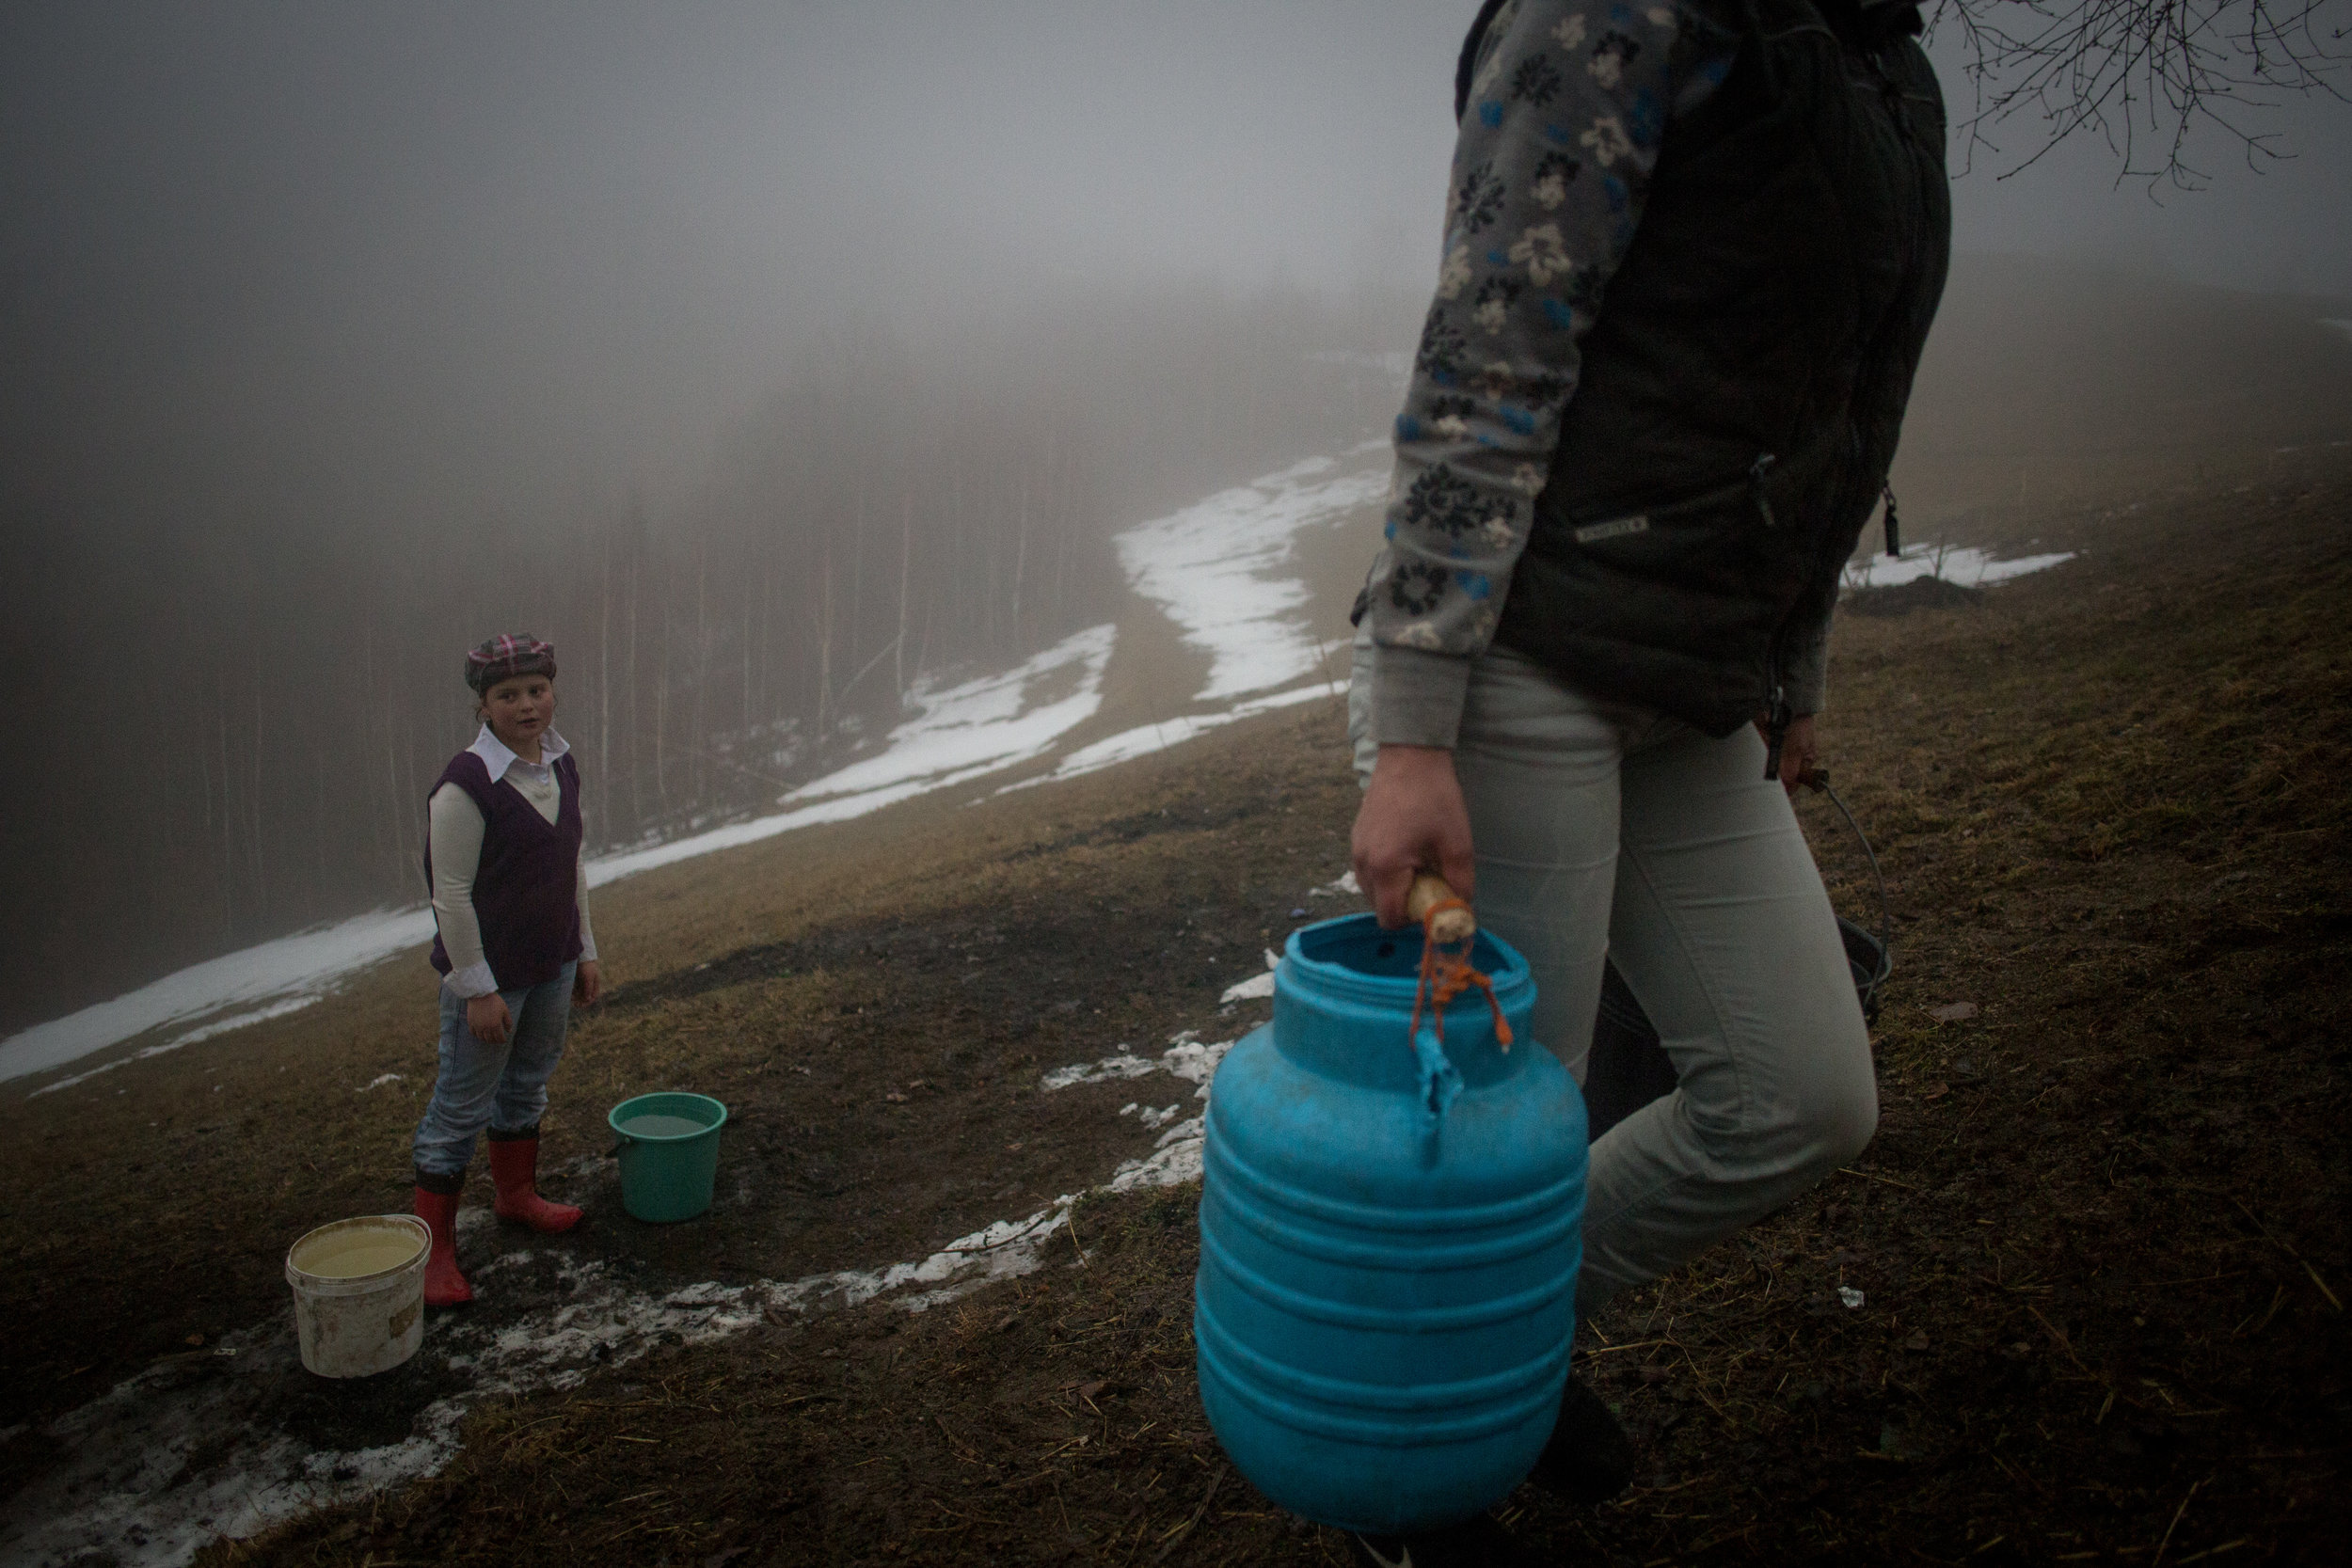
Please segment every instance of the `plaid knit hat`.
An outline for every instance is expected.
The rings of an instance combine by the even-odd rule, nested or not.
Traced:
[[[519,674],[537,673],[552,677],[557,673],[553,644],[537,640],[527,633],[494,636],[469,652],[466,663],[466,681],[478,695],[498,682]]]

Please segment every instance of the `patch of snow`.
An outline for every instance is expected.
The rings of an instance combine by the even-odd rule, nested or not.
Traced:
[[[766,839],[797,828],[851,818],[930,791],[961,784],[1039,757],[1101,706],[1101,681],[1115,641],[1115,627],[1105,624],[1075,634],[1008,673],[937,689],[921,683],[908,693],[919,715],[891,731],[883,752],[792,790],[778,802],[812,801],[776,815],[730,825],[684,839],[589,862],[589,883],[596,887],[652,868]]]
[[[366,1092],[384,1085],[405,1081],[402,1074],[387,1072],[369,1082],[355,1092]]]
[[[163,1044],[139,1053],[143,1058],[210,1039],[262,1022],[300,1011],[323,1000],[323,993],[312,993],[284,999],[252,1010],[215,1022],[175,1037]]]
[[[143,1052],[133,1056],[107,1063],[79,1074],[70,1075],[30,1092],[27,1099],[66,1089],[123,1066],[147,1054]]]
[[[1152,1155],[1124,1161],[1098,1192],[1119,1194],[1145,1188],[1179,1185],[1200,1179],[1205,1118],[1201,1114],[1168,1126],[1181,1107],[1181,1101],[1157,1112],[1132,1104],[1120,1115],[1138,1112],[1145,1127],[1164,1127]],[[1236,1040],[1203,1042],[1195,1030],[1172,1036],[1169,1049],[1145,1070],[1158,1069],[1199,1085],[1194,1100],[1206,1101],[1216,1069]],[[1084,1072],[1117,1062],[1123,1064],[1139,1061],[1131,1054],[1060,1071]],[[1120,1077],[1141,1076],[1122,1070]],[[1070,1082],[1097,1081],[1073,1077]]]
[[[1309,527],[1337,523],[1383,499],[1391,477],[1385,464],[1343,468],[1342,461],[1319,456],[1210,497],[1176,513],[1121,532],[1114,542],[1134,591],[1155,603],[1177,624],[1186,643],[1210,654],[1211,673],[1195,699],[1207,704],[1290,684],[1318,672],[1329,649],[1314,637],[1300,610],[1309,598],[1304,584],[1285,571],[1294,557],[1294,535]]]
[[[360,1487],[313,1480],[306,1470],[307,1449],[294,1438],[262,1433],[254,1424],[246,1354],[239,1354],[237,1369],[179,1386],[162,1368],[127,1379],[106,1394],[49,1424],[43,1434],[65,1451],[60,1463],[12,1499],[9,1522],[0,1528],[0,1561],[42,1565],[87,1560],[135,1564],[183,1564],[218,1535],[248,1536],[281,1519],[357,1495]],[[230,1337],[220,1348],[245,1353],[287,1335],[281,1326]],[[226,1434],[235,1435],[200,1468],[190,1474],[190,1458]],[[274,1357],[282,1370],[294,1354],[287,1346]]]
[[[760,1285],[767,1305],[772,1310],[806,1311],[818,1307],[854,1307],[916,1284],[931,1287],[898,1303],[909,1311],[922,1311],[995,1280],[1032,1273],[1041,1265],[1042,1249],[1054,1235],[1066,1229],[1078,1195],[1062,1195],[1049,1207],[1018,1220],[999,1221],[959,1239],[917,1263],[898,1263],[881,1270],[818,1275],[786,1285]]]
[[[1141,1077],[1163,1069],[1158,1060],[1150,1060],[1123,1052],[1090,1064],[1076,1064],[1050,1070],[1041,1076],[1041,1086],[1046,1091],[1057,1090],[1077,1085]]]
[[[189,967],[121,996],[21,1032],[0,1043],[0,1082],[48,1069],[154,1029],[238,1007],[249,1010],[192,1031],[143,1053],[155,1054],[309,1005],[343,974],[429,941],[433,930],[429,910],[378,911],[329,927],[303,932]]]
[[[2047,569],[2075,558],[2075,551],[2042,554],[1997,561],[1987,551],[1975,547],[1947,548],[1930,544],[1906,547],[1896,559],[1878,554],[1845,567],[1842,585],[1849,591],[1889,587],[1932,576],[1966,588],[1983,586]]]
[[[1198,1180],[1202,1175],[1205,1117],[1195,1117],[1168,1129],[1159,1139],[1153,1155],[1124,1162],[1103,1190],[1111,1193],[1125,1193],[1144,1188],[1173,1186]]]
[[[1248,1000],[1271,999],[1275,990],[1275,975],[1268,973],[1257,975],[1228,988],[1220,996],[1220,1003],[1228,1004]]]
[[[1200,1085],[1196,1098],[1207,1100],[1209,1085],[1218,1066],[1236,1041],[1200,1042],[1196,1031],[1185,1031],[1172,1037],[1170,1049],[1162,1054],[1161,1061],[1165,1069],[1173,1075]]]
[[[1239,1001],[1272,998],[1275,988],[1275,973],[1280,961],[1279,954],[1270,949],[1264,951],[1265,972],[1228,988],[1220,997],[1220,1004],[1232,1004]]]
[[[1046,1072],[1041,1080],[1041,1087],[1049,1092],[1083,1084],[1136,1079],[1162,1071],[1201,1085],[1198,1098],[1206,1099],[1208,1083],[1233,1041],[1201,1043],[1195,1031],[1185,1031],[1172,1037],[1170,1047],[1156,1058],[1144,1058],[1125,1051],[1091,1063],[1073,1064]]]
[[[936,690],[920,682],[907,695],[918,715],[892,730],[880,755],[852,765],[789,792],[782,802],[866,792],[946,774],[969,774],[976,768],[993,770],[1041,755],[1057,738],[1094,714],[1101,703],[1101,679],[1115,644],[1116,626],[1104,624],[1075,634],[1011,671]],[[1057,701],[1037,702],[1031,689],[1059,676],[1073,689]]]
[[[1344,695],[1347,684],[1325,682],[1246,701],[1221,712],[1179,717],[1131,729],[1081,748],[1062,758],[1052,772],[1004,786],[1001,793],[1074,778],[1162,751],[1240,720],[1316,699]]]

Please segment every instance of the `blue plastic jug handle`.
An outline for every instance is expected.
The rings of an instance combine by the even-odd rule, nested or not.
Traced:
[[[1460,1073],[1444,1051],[1436,1028],[1436,1016],[1432,1014],[1415,1033],[1413,1042],[1420,1071],[1420,1102],[1423,1113],[1425,1129],[1432,1132],[1464,1088]]]

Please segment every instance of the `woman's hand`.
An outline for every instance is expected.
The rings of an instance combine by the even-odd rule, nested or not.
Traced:
[[[1792,796],[1799,785],[1811,771],[1818,757],[1814,715],[1794,716],[1784,734],[1780,760],[1779,777],[1787,793]],[[1756,722],[1758,733],[1770,743],[1767,721],[1759,718]]]
[[[1475,867],[1468,813],[1449,749],[1383,744],[1354,826],[1351,849],[1359,883],[1373,901],[1381,927],[1394,928],[1406,923],[1406,897],[1415,873],[1433,869],[1466,901],[1473,893]]]
[[[507,1043],[512,1026],[511,1013],[501,995],[495,990],[468,1000],[466,1006],[467,1024],[473,1036],[483,1043],[496,1045]]]
[[[575,999],[583,1005],[594,1006],[600,1000],[601,990],[600,971],[596,959],[583,959],[577,966],[573,994]]]

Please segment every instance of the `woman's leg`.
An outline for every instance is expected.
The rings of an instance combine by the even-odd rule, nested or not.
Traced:
[[[1763,777],[1764,747],[1751,729],[1716,741],[1664,719],[1630,744],[1623,769],[1622,830],[1609,952],[1677,1069],[1678,1089],[1629,1117],[1593,1148],[1579,1315],[1590,1314],[1618,1291],[1657,1276],[1786,1203],[1860,1152],[1876,1129],[1877,1099],[1867,1035],[1832,909],[1785,790]]]
[[[1481,922],[1527,958],[1537,990],[1533,1033],[1582,1082],[1608,949],[1610,913],[1617,872],[1624,710],[1593,703],[1520,656],[1497,651],[1475,662],[1455,752],[1455,768],[1470,813],[1477,867],[1476,908]]]
[[[565,1040],[576,965],[566,963],[556,977],[509,997],[514,1022],[506,1061],[496,1085],[495,1107],[488,1122],[494,1141],[504,1135],[534,1132],[548,1105],[548,1082],[560,1062]]]

